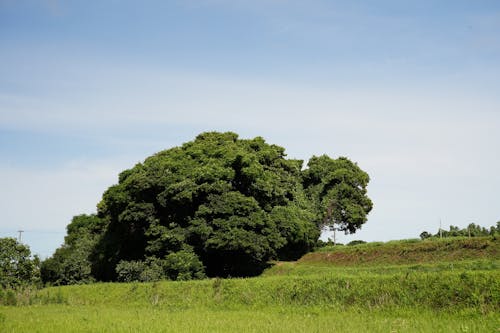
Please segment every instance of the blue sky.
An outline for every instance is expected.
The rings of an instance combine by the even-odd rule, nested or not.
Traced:
[[[17,236],[17,230],[24,229],[23,238],[35,252],[47,257],[60,245],[71,217],[81,213],[92,213],[104,190],[116,182],[118,173],[158,151],[189,141],[204,130],[235,131],[243,137],[263,136],[269,142],[285,146],[290,157],[308,160],[311,155],[349,156],[371,175],[369,194],[375,205],[366,225],[355,236],[341,236],[341,242],[354,239],[383,240],[417,237],[422,230],[435,232],[440,224],[465,226],[472,221],[488,227],[500,219],[498,192],[500,185],[500,1],[317,1],[259,0],[117,1],[27,1],[0,0],[0,210],[0,236]]]

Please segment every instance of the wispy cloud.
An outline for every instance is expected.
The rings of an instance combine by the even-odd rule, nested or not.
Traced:
[[[165,70],[135,70],[131,68],[100,70],[100,75],[86,77],[88,73],[77,73],[74,79],[79,84],[67,85],[67,78],[54,79],[46,85],[51,90],[45,91],[43,80],[35,93],[0,93],[0,125],[55,130],[84,130],[88,128],[103,128],[147,126],[151,124],[194,124],[210,126],[232,126],[274,129],[279,124],[282,128],[293,129],[308,127],[313,131],[334,128],[338,130],[348,128],[369,130],[391,125],[395,131],[406,123],[405,131],[419,131],[421,126],[437,126],[428,119],[434,119],[444,126],[445,121],[486,114],[495,115],[499,102],[496,97],[476,94],[472,91],[466,96],[460,96],[460,87],[444,92],[433,92],[434,87],[425,87],[413,84],[406,87],[378,88],[361,85],[356,87],[318,82],[313,84],[289,83],[284,81],[223,76],[197,75]],[[402,123],[394,127],[394,120]]]

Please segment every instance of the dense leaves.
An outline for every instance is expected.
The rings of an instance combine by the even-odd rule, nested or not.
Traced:
[[[84,251],[91,266],[91,276],[99,280],[148,280],[160,278],[181,279],[199,278],[205,276],[249,276],[259,274],[271,259],[295,259],[315,247],[322,224],[336,223],[347,232],[353,232],[363,224],[372,205],[366,194],[369,176],[346,158],[335,160],[325,156],[311,158],[307,170],[302,170],[303,161],[286,158],[284,148],[268,144],[260,137],[248,140],[239,139],[237,133],[201,133],[196,139],[181,146],[160,152],[120,174],[118,184],[111,186],[104,194],[98,208],[95,237],[89,237],[93,244],[91,251]],[[59,251],[69,246],[71,254],[76,255],[74,247],[79,243],[70,237],[80,225],[74,221],[65,244]]]
[[[333,159],[325,155],[311,158],[308,164],[308,168],[303,173],[303,179],[306,192],[311,200],[315,205],[318,225],[329,225],[347,233],[353,233],[365,223],[367,219],[367,214],[372,210],[372,202],[367,196],[367,187],[369,180],[368,174],[360,169],[356,164],[344,157]]]
[[[173,280],[183,280],[200,279],[205,277],[203,265],[199,259],[188,246],[186,249],[168,254],[162,260],[155,257],[149,257],[145,260],[131,261],[120,261],[116,267],[117,281],[127,282],[138,281],[144,282],[155,281],[167,278]]]
[[[43,261],[41,267],[41,277],[44,282],[57,285],[66,284],[87,283],[95,280],[91,273],[91,264],[90,257],[93,252],[104,226],[103,221],[95,215],[78,215],[73,218],[71,223],[67,227],[67,234],[64,245],[56,250],[53,256]]]
[[[15,238],[0,238],[0,288],[15,288],[20,286],[34,283],[39,281],[39,260],[37,256],[32,257],[29,247],[20,243]]]

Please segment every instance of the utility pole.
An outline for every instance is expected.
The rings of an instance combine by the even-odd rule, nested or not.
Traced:
[[[336,229],[334,225],[333,229],[334,235],[334,245],[336,245]]]
[[[19,235],[18,236],[18,242],[21,243],[22,237],[22,233],[25,231],[23,230],[18,230]]]
[[[440,238],[442,238],[442,226],[441,217],[440,220],[440,225],[439,230]]]

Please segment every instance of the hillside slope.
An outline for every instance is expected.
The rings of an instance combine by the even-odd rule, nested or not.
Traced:
[[[352,246],[345,246],[325,247],[304,256],[296,262],[278,262],[269,269],[264,272],[263,276],[282,275],[300,275],[338,273],[360,274],[368,272],[380,274],[388,274],[408,272],[416,272],[457,271],[500,270],[500,240],[492,237],[483,237],[481,238],[458,238],[438,239],[421,241],[417,240],[409,240],[369,243]]]
[[[448,262],[460,261],[470,259],[496,259],[500,258],[500,239],[491,237],[480,237],[476,238],[454,238],[419,240],[411,240],[393,241],[385,243],[380,242],[361,244],[353,246],[348,246],[326,247],[312,253],[307,254],[299,260],[303,263],[325,263],[342,266],[361,265],[388,264],[404,264],[425,263]]]

